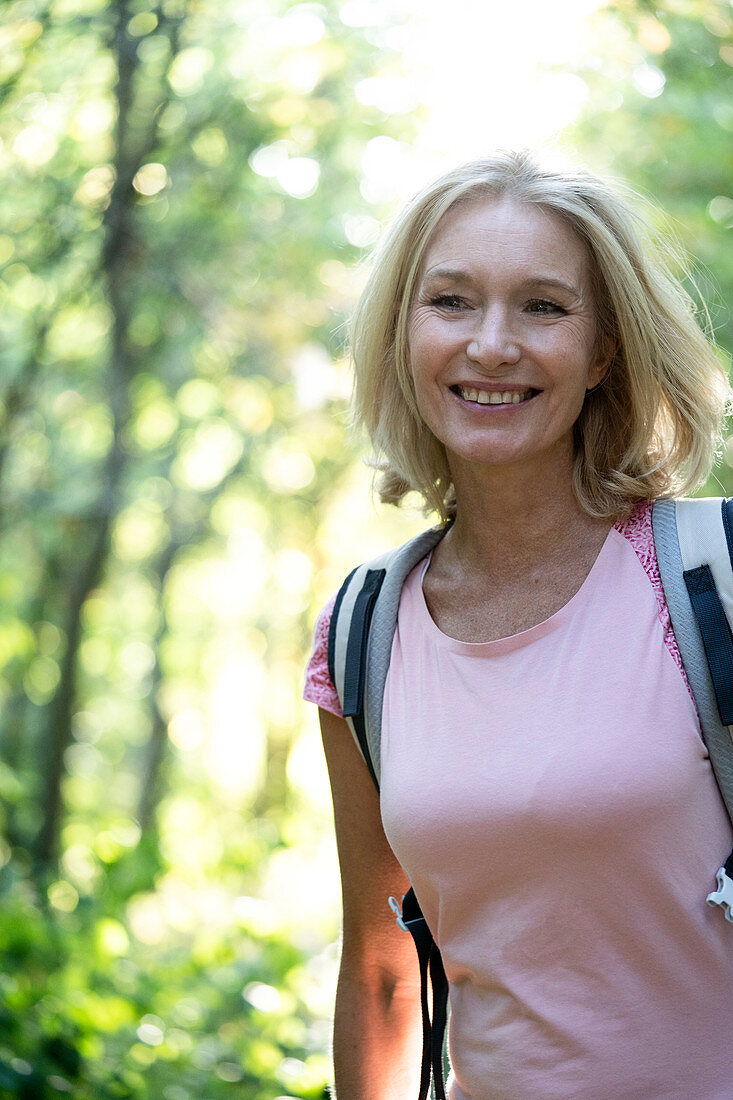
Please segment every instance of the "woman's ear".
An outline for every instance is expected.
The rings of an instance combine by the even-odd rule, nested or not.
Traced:
[[[599,389],[609,374],[613,362],[621,346],[619,340],[610,334],[604,334],[599,344],[594,362],[589,371],[588,379],[591,384],[586,388],[586,393],[591,393]]]

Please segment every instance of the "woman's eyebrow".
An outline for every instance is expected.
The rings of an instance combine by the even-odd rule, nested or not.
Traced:
[[[550,276],[545,276],[531,278],[525,281],[524,285],[531,287],[554,287],[568,292],[576,297],[581,297],[581,293],[579,289],[572,284]]]
[[[475,283],[476,280],[469,271],[459,268],[439,265],[424,274],[421,281],[425,283],[435,280],[442,280],[456,282]],[[527,288],[544,287],[550,287],[562,290],[577,298],[581,297],[581,291],[572,284],[552,276],[535,276],[523,280],[522,286]]]
[[[450,281],[461,281],[470,282],[474,281],[469,272],[463,269],[444,266],[439,266],[424,273],[422,279],[425,281],[436,279],[444,279]]]

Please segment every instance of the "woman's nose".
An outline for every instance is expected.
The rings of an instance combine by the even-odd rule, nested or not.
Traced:
[[[507,362],[512,363],[516,362],[521,354],[518,341],[506,312],[500,309],[486,309],[477,320],[477,326],[472,334],[467,347],[467,355],[473,361],[480,364],[491,365]]]

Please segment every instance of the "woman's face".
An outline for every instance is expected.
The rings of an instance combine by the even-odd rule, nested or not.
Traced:
[[[456,474],[456,464],[525,465],[537,470],[549,462],[572,465],[572,428],[580,412],[586,391],[601,380],[608,365],[596,355],[596,314],[590,286],[589,258],[584,244],[559,217],[538,207],[509,200],[477,200],[448,211],[436,228],[426,250],[409,319],[409,357],[419,410],[431,432],[445,445],[450,468]]]

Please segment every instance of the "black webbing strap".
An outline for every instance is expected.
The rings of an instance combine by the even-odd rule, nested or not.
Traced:
[[[440,951],[434,942],[430,957],[430,972],[433,995],[433,1012],[431,1032],[431,1059],[435,1089],[435,1100],[445,1100],[445,1089],[443,1067],[444,1038],[447,1021],[448,991],[449,989]]]
[[[367,571],[363,585],[356,598],[353,609],[347,645],[344,681],[343,717],[352,717],[358,714],[363,708],[364,688],[366,672],[366,658],[370,625],[375,603],[386,574],[385,569]]]
[[[702,639],[712,680],[721,721],[725,725],[733,725],[733,639],[714,580],[710,565],[704,564],[696,568],[684,571],[683,576]]]
[[[733,880],[733,849],[724,864],[723,867],[728,877]]]
[[[356,570],[356,567],[349,574],[343,583],[337,594],[332,611],[329,629],[327,653],[329,678],[334,686],[337,682],[335,668],[335,656],[336,626],[339,614],[344,597]]]
[[[412,937],[417,950],[421,982],[421,1000],[423,1043],[419,1100],[427,1100],[432,1073],[435,1100],[446,1100],[443,1069],[443,1044],[447,1015],[448,985],[440,953],[426,922],[412,887],[405,896],[402,905],[402,923]],[[432,989],[432,1022],[430,1014],[428,999],[428,975]]]
[[[722,516],[723,526],[726,537],[727,545],[732,568],[733,568],[733,497],[723,500],[722,505]]]

